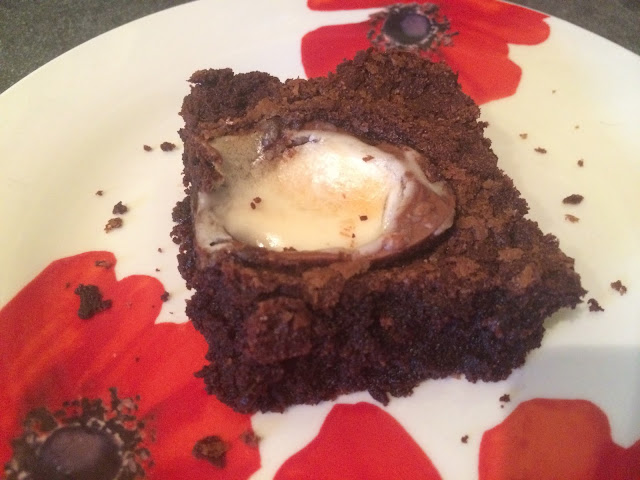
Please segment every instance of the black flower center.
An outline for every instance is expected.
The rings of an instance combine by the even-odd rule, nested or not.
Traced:
[[[410,4],[394,4],[381,11],[371,15],[369,23],[371,27],[367,35],[374,47],[382,51],[396,48],[409,51],[420,52],[433,60],[439,60],[437,53],[440,46],[449,46],[453,44],[452,38],[458,32],[449,32],[450,24],[446,17],[441,14],[438,5],[430,3],[419,4],[412,3]]]
[[[45,441],[36,457],[36,466],[34,470],[34,480],[113,480],[117,476],[122,464],[119,448],[111,434],[100,430],[92,430],[86,427],[74,426],[58,429]]]
[[[382,32],[387,35],[400,44],[407,45],[418,44],[422,43],[428,39],[432,33],[432,24],[429,18],[419,13],[412,7],[400,7],[389,11],[389,14],[382,28]]]
[[[151,468],[153,461],[143,438],[144,422],[136,418],[138,397],[120,399],[115,388],[110,388],[111,401],[105,405],[102,399],[83,398],[65,402],[54,413],[46,407],[36,408],[28,413],[23,421],[24,429],[22,436],[12,439],[13,456],[5,466],[3,479],[12,480],[133,480],[145,478],[145,468]]]

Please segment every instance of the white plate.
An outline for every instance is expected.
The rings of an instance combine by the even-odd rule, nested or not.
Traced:
[[[169,238],[171,208],[181,196],[181,148],[169,153],[142,151],[142,144],[157,146],[165,139],[179,144],[179,106],[188,89],[187,79],[197,68],[230,67],[237,72],[262,70],[283,78],[305,76],[300,57],[301,36],[319,26],[365,21],[370,10],[312,12],[301,1],[254,2],[238,0],[232,2],[200,1],[167,10],[116,29],[69,52],[36,71],[0,96],[0,216],[3,226],[0,232],[0,305],[6,304],[25,284],[55,259],[91,250],[109,250],[116,254],[118,279],[135,273],[156,276],[173,295],[158,317],[160,322],[177,320],[169,311],[181,312],[187,292],[176,270],[175,249]],[[423,448],[444,479],[477,479],[478,451],[483,432],[501,422],[519,403],[532,398],[579,398],[592,401],[608,415],[614,442],[627,448],[640,438],[640,211],[640,121],[640,58],[608,41],[555,18],[547,18],[552,33],[544,43],[534,46],[510,46],[510,58],[523,68],[523,76],[516,95],[485,104],[482,109],[500,166],[511,176],[531,207],[530,217],[559,238],[564,251],[575,260],[585,288],[606,310],[593,314],[583,305],[573,312],[561,312],[551,323],[541,348],[530,355],[526,366],[500,384],[475,384],[453,379],[426,382],[409,398],[393,399],[385,410],[393,415]],[[325,416],[336,402],[290,408],[285,414],[255,415],[253,425],[260,437],[262,468],[251,478],[270,479],[281,464],[316,435]],[[124,199],[131,209],[124,228],[106,235],[102,229],[114,203]],[[560,200],[572,193],[581,193],[586,200],[578,206],[564,206]],[[363,392],[338,399],[339,404],[372,400]],[[609,286],[618,279],[629,288],[623,297]],[[497,398],[508,392],[512,401],[501,409]],[[565,221],[565,212],[581,217],[577,224]],[[460,434],[469,434],[469,443],[461,447]],[[533,151],[538,146],[548,149],[544,156]],[[104,198],[93,195],[102,188]],[[582,157],[584,168],[575,164]]]

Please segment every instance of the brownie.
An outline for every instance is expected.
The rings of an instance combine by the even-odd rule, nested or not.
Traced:
[[[203,379],[208,391],[239,412],[280,411],[293,404],[313,404],[345,393],[367,390],[376,399],[386,404],[390,396],[408,396],[414,387],[426,379],[463,375],[471,381],[501,381],[524,362],[527,353],[541,344],[544,319],[562,307],[576,307],[584,293],[572,259],[563,254],[554,235],[543,234],[536,223],[524,217],[529,208],[511,180],[499,168],[474,102],[460,90],[456,75],[444,64],[433,63],[406,52],[381,53],[369,50],[338,66],[336,73],[324,78],[281,80],[262,72],[235,74],[229,69],[197,71],[191,78],[192,87],[182,106],[185,198],[174,208],[173,240],[179,244],[179,271],[194,292],[185,312],[209,344],[208,363],[197,375]],[[381,262],[361,255],[321,256],[317,261],[296,250],[269,251],[234,240],[212,254],[199,247],[193,230],[199,192],[207,192],[225,182],[219,153],[209,143],[214,139],[276,125],[277,131],[299,129],[311,122],[329,124],[372,145],[386,144],[412,148],[428,160],[429,177],[448,185],[455,199],[455,220],[445,232]]]

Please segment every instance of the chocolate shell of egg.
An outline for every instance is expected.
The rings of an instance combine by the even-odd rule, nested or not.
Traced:
[[[209,141],[208,147],[214,150],[216,181],[200,187],[196,197],[195,236],[201,259],[214,263],[219,252],[231,253],[250,263],[309,266],[363,259],[373,263],[390,260],[432,242],[453,225],[455,213],[455,198],[447,183],[430,179],[428,159],[410,147],[368,143],[329,124],[316,122],[307,124],[298,130],[282,130],[271,120],[249,133],[220,136]]]

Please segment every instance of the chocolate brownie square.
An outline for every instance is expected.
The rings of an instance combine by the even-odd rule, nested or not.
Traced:
[[[556,237],[541,232],[536,223],[524,217],[529,208],[509,177],[499,169],[474,102],[461,91],[455,74],[444,64],[432,63],[409,52],[380,53],[366,50],[325,78],[281,81],[265,73],[234,74],[230,69],[198,71],[191,77],[192,88],[182,107],[186,197],[174,208],[173,240],[180,245],[179,270],[193,292],[185,311],[209,344],[208,363],[199,373],[210,392],[239,412],[280,411],[293,404],[320,402],[348,392],[366,390],[384,404],[390,396],[404,396],[423,380],[461,374],[471,381],[500,381],[524,363],[527,353],[541,344],[544,319],[559,309],[576,306],[584,294],[573,260],[560,251]],[[330,159],[348,143],[353,161],[335,166]],[[354,170],[367,172],[353,182],[345,180]],[[324,178],[318,201],[314,174]],[[331,212],[341,219],[337,229]]]

